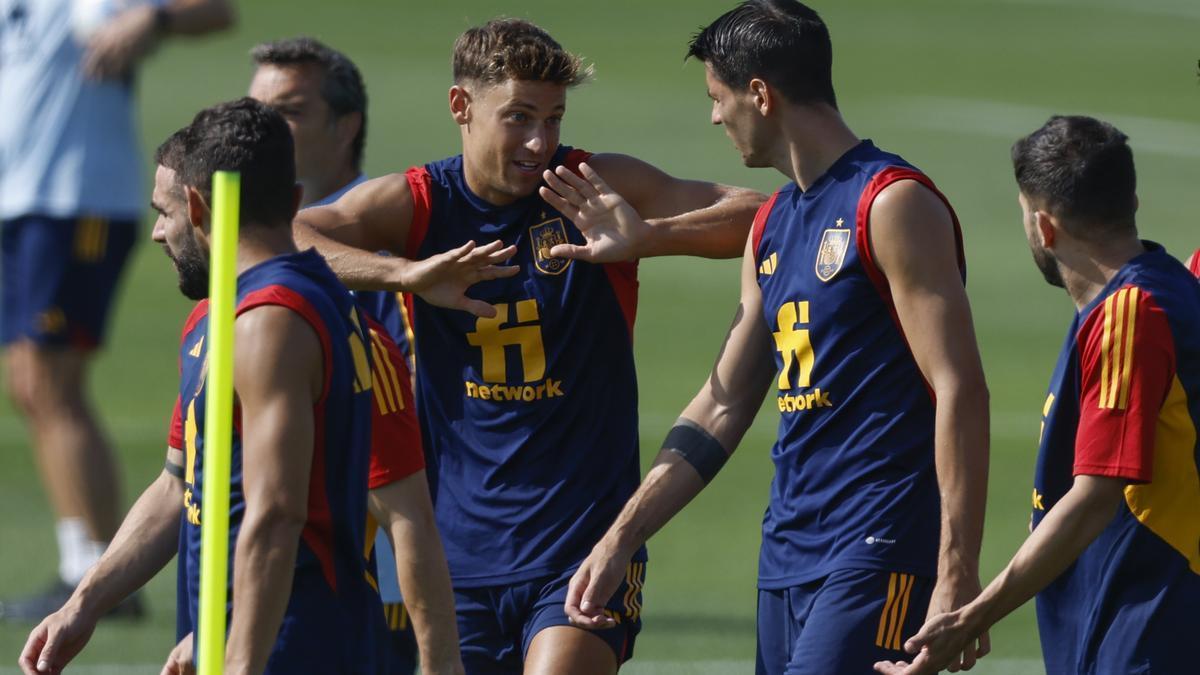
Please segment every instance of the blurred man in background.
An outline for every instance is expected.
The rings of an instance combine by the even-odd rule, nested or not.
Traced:
[[[360,72],[350,59],[316,40],[302,37],[259,44],[250,52],[256,67],[248,94],[278,110],[288,123],[295,143],[297,179],[304,189],[303,208],[330,204],[367,178],[361,169],[367,126],[367,94]],[[384,385],[376,388],[377,397],[387,391],[374,422],[379,426],[381,419],[389,424],[373,433],[376,444],[402,446],[421,460],[413,469],[421,485],[410,487],[426,493],[423,455],[420,432],[413,403],[411,371],[407,358],[410,330],[398,294],[385,291],[357,291],[355,299],[368,317],[372,339],[381,345],[375,350],[376,372]],[[405,606],[396,570],[409,568],[407,558],[426,558],[430,553],[423,539],[429,535],[441,550],[435,531],[423,534],[408,526],[390,540],[387,528],[381,528],[376,539],[379,589],[397,660],[388,665],[391,675],[407,675],[414,672],[418,657],[416,629],[420,631],[420,654],[432,658],[449,646],[429,627],[436,624],[433,614],[453,615],[452,606],[434,607],[423,601],[427,593],[410,578],[404,585],[414,602],[411,608]],[[433,660],[426,660],[422,671],[432,672]],[[399,346],[400,353],[391,354],[390,346]],[[394,477],[397,482],[410,480],[404,475]]]
[[[86,395],[88,366],[104,339],[114,293],[136,238],[136,225],[145,204],[134,111],[135,70],[140,61],[169,36],[203,34],[230,26],[234,15],[228,0],[169,0],[120,4],[81,0],[0,0],[0,217],[2,224],[2,295],[0,327],[9,393],[28,424],[42,479],[55,514],[59,557],[58,576],[51,588],[34,597],[0,603],[0,618],[35,622],[61,606],[115,533],[121,512],[119,472],[113,452]],[[123,605],[119,613],[140,615],[137,601]],[[127,7],[112,15],[104,14],[105,7]]]

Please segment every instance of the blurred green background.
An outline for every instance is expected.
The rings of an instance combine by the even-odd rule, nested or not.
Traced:
[[[1110,120],[1130,136],[1139,168],[1142,233],[1182,258],[1200,243],[1195,224],[1200,202],[1195,179],[1200,161],[1200,93],[1196,69],[1200,48],[1200,6],[1193,0],[857,0],[815,3],[831,27],[835,48],[835,82],[841,108],[854,130],[925,169],[954,203],[964,226],[969,268],[969,291],[992,400],[992,464],[982,572],[986,583],[1025,537],[1040,405],[1073,306],[1062,291],[1045,285],[1032,265],[1020,225],[1007,148],[1054,113],[1084,113]],[[632,153],[673,173],[773,191],[785,180],[774,171],[745,169],[721,130],[710,127],[701,66],[681,60],[691,33],[733,5],[730,0],[558,2],[528,0],[444,2],[257,0],[240,3],[237,29],[208,40],[173,40],[142,68],[140,105],[146,162],[156,144],[203,106],[244,94],[251,72],[247,50],[261,40],[309,33],[346,52],[364,72],[371,100],[366,169],[374,176],[458,152],[458,134],[446,111],[450,45],[462,29],[498,15],[529,17],[597,65],[595,81],[570,94],[563,141],[590,150]],[[753,669],[755,580],[759,527],[772,472],[769,455],[777,414],[765,409],[729,465],[709,489],[651,542],[643,631],[629,673],[741,673]],[[123,460],[126,505],[160,471],[174,386],[178,334],[188,306],[176,289],[174,273],[157,245],[139,247],[118,306],[109,346],[94,368],[92,391]],[[644,262],[636,342],[641,385],[643,456],[648,463],[668,427],[707,374],[733,310],[737,292],[737,263],[665,258]],[[25,431],[7,399],[0,402],[0,597],[25,593],[52,579],[56,565],[52,521],[36,475]],[[150,619],[137,624],[102,623],[74,671],[97,673],[156,672],[173,642],[173,566],[149,586]],[[1040,673],[1040,650],[1032,611],[1025,607],[993,630],[994,653],[977,668],[978,673]],[[0,673],[11,673],[29,627],[0,624]]]

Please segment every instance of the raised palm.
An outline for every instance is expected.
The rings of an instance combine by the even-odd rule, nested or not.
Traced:
[[[580,176],[560,165],[554,172],[547,170],[544,174],[546,185],[538,191],[542,198],[572,221],[584,236],[585,245],[559,244],[550,250],[552,256],[578,259],[598,263],[626,261],[636,259],[651,227],[623,197],[615,191],[585,162],[579,165]]]

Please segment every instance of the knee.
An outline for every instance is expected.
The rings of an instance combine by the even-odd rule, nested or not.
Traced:
[[[26,348],[14,349],[9,358],[6,385],[14,403],[26,417],[34,421],[54,417],[66,411],[82,399],[82,381],[72,355],[41,349],[31,345]]]

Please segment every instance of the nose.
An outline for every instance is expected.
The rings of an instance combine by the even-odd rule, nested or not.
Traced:
[[[716,102],[714,102],[712,107],[711,116],[710,120],[713,125],[722,125],[722,119]]]
[[[163,216],[156,217],[152,232],[152,240],[157,243],[165,243],[165,226]]]
[[[527,138],[525,142],[524,147],[531,152],[539,154],[543,152],[546,147],[546,131],[539,125]]]

